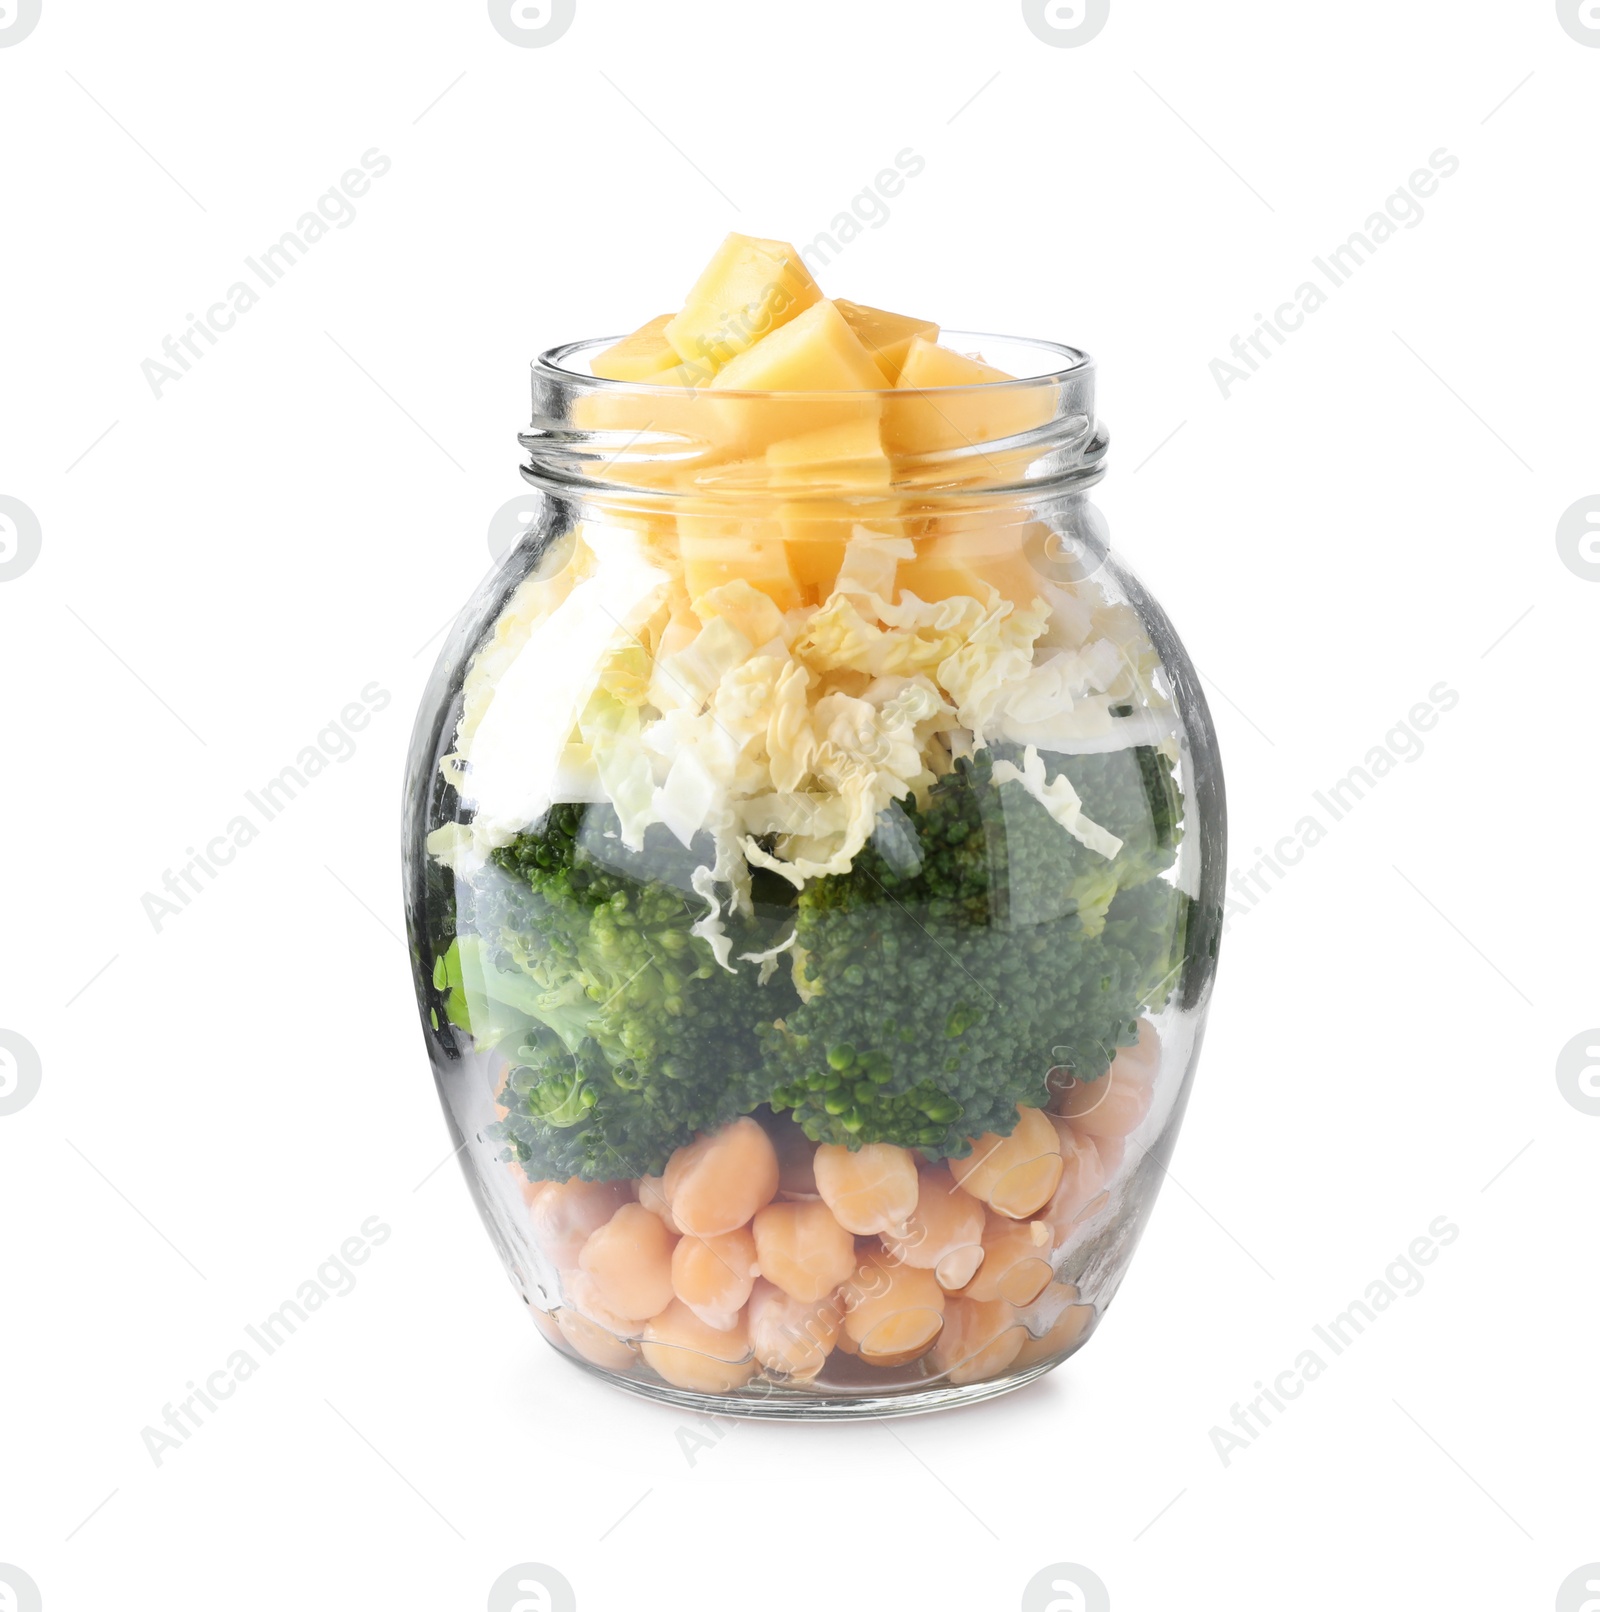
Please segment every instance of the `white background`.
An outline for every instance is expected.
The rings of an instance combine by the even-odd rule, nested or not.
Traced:
[[[1596,287],[1600,56],[1563,32],[1551,0],[1359,0],[1339,7],[1112,0],[1109,25],[1079,49],[1041,43],[1015,4],[582,0],[567,35],[539,49],[507,44],[477,3],[45,4],[38,29],[0,56],[0,490],[38,515],[41,557],[0,587],[5,762],[4,965],[0,1023],[38,1048],[43,1087],[0,1127],[0,1553],[38,1582],[45,1607],[473,1609],[514,1562],[555,1563],[587,1609],[1011,1608],[1046,1563],[1092,1566],[1117,1608],[1550,1607],[1573,1569],[1600,1558],[1594,1237],[1600,1123],[1561,1097],[1556,1056],[1600,1016],[1594,937],[1596,571],[1562,565],[1557,520],[1600,486]],[[1102,501],[1120,549],[1167,606],[1208,682],[1225,753],[1235,866],[1278,841],[1440,681],[1458,705],[1227,937],[1204,1058],[1169,1186],[1118,1303],[1084,1354],[1010,1400],[936,1418],[850,1427],[720,1424],[720,1443],[571,1369],[539,1338],[502,1275],[447,1153],[399,940],[398,790],[410,718],[446,621],[485,570],[488,519],[513,495],[529,356],[554,341],[624,329],[677,302],[725,230],[810,240],[908,146],[927,167],[822,275],[828,290],[966,326],[1061,338],[1095,352],[1115,450]],[[371,682],[393,696],[357,744],[159,933],[140,901]],[[375,146],[393,161],[358,209],[158,400],[140,367]],[[374,1214],[393,1234],[335,1299],[158,1468],[140,1436]],[[1460,172],[1227,401],[1207,369],[1441,147]],[[1224,1466],[1210,1435],[1442,1214],[1460,1238],[1275,1424]]]

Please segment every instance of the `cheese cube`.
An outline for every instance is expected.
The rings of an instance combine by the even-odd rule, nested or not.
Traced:
[[[809,592],[809,602],[820,603],[831,593],[852,536],[864,529],[877,536],[896,538],[905,536],[905,524],[895,517],[900,506],[892,500],[878,504],[814,499],[779,505],[778,520],[787,548],[792,576]]]
[[[822,302],[814,305],[722,368],[707,390],[717,402],[719,440],[732,453],[752,457],[762,454],[775,442],[837,426],[866,424],[874,429],[882,410],[883,376],[832,303]],[[745,391],[766,394],[752,399],[733,395]]]
[[[1020,528],[992,512],[933,517],[927,534],[916,538],[916,558],[900,562],[896,585],[931,603],[955,596],[985,598],[991,586],[1021,609],[1029,608],[1042,593],[1044,580],[1028,556],[1045,552],[1042,543],[1048,531],[1034,522]]]
[[[706,361],[719,368],[822,299],[820,290],[796,250],[789,243],[729,234],[689,293],[683,308],[664,325],[665,338],[684,361]]]
[[[876,391],[884,386],[882,373],[833,302],[820,300],[798,314],[723,366],[710,385],[716,390],[803,391]]]
[[[865,417],[833,423],[771,444],[765,453],[772,484],[777,487],[801,485],[818,488],[888,488],[891,478],[891,463],[883,450],[877,418]]]
[[[775,520],[723,514],[685,514],[678,517],[679,546],[686,590],[690,598],[698,601],[730,582],[743,581],[766,595],[782,613],[803,602],[803,594],[793,574],[781,529]]]
[[[891,480],[891,464],[882,447],[875,417],[842,421],[771,444],[765,455],[772,488],[797,487],[819,494],[835,492],[887,494]],[[830,592],[841,565],[845,546],[857,524],[869,522],[886,535],[903,535],[903,527],[893,519],[899,503],[886,497],[842,498],[815,496],[783,503],[777,511],[794,577],[820,600]]]
[[[897,383],[912,342],[919,335],[931,342],[937,342],[940,327],[935,323],[835,298],[838,310],[873,358],[891,386]]]
[[[916,336],[912,340],[895,391],[885,409],[884,442],[890,453],[905,456],[955,452],[1026,432],[1052,418],[1056,391],[1044,383],[1006,386],[997,384],[1015,379],[1002,371]],[[976,475],[994,480],[995,471],[984,457],[974,454]]]
[[[622,381],[642,381],[679,364],[679,356],[666,339],[663,331],[673,316],[667,313],[651,321],[591,359],[591,370],[596,377]]]

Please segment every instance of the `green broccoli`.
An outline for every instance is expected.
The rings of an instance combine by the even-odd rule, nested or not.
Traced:
[[[509,1110],[501,1137],[531,1177],[604,1179],[660,1172],[672,1150],[754,1107],[765,1095],[756,1030],[797,1000],[783,969],[764,986],[748,963],[731,974],[717,963],[708,942],[690,931],[706,907],[690,888],[688,875],[711,859],[709,842],[686,851],[665,829],[652,828],[638,854],[621,844],[615,811],[608,806],[557,805],[542,825],[494,853],[489,867],[468,886],[454,959],[443,959],[446,1009],[455,1023],[465,1017],[478,1048],[498,1047],[512,1066],[500,1100]],[[782,936],[785,913],[767,911],[763,901],[753,918],[725,920],[734,952],[766,949]]]
[[[888,858],[875,840],[846,875],[810,882],[799,898],[797,979],[805,1002],[762,1036],[777,1079],[770,1103],[791,1111],[811,1139],[857,1146],[880,1140],[918,1146],[931,1156],[963,1156],[975,1135],[1011,1131],[1018,1105],[1043,1106],[1051,1069],[1064,1066],[1080,1079],[1099,1078],[1118,1046],[1133,1042],[1140,1010],[1165,998],[1179,958],[1187,900],[1158,875],[1175,860],[1179,803],[1169,764],[1152,749],[1052,760],[1046,776],[1067,772],[1090,818],[1126,841],[1112,862],[1069,837],[1017,781],[993,786],[992,763],[1008,751],[998,748],[961,765],[934,788],[927,810],[903,807],[920,854],[908,864],[901,825]]]
[[[610,806],[559,805],[456,889],[458,937],[433,967],[439,1012],[509,1063],[499,1136],[531,1178],[617,1178],[659,1172],[677,1146],[765,1103],[792,1115],[814,1141],[913,1145],[933,1157],[964,1156],[974,1135],[1012,1130],[1018,1105],[1043,1106],[1052,1068],[1098,1079],[1118,1046],[1132,1042],[1141,1009],[1164,1000],[1181,956],[1187,900],[1160,876],[1174,861],[1182,806],[1169,763],[1151,748],[1047,761],[1047,777],[1067,773],[1089,817],[1125,842],[1111,862],[1070,837],[1017,781],[994,785],[993,762],[1020,754],[996,745],[938,782],[925,809],[910,800],[891,806],[848,874],[809,881],[800,893],[767,871],[753,874],[754,916],[725,920],[734,954],[768,950],[794,929],[795,945],[766,985],[747,962],[730,974],[691,927],[705,910],[689,878],[713,856],[708,839],[686,849],[657,826],[636,854],[622,845]]]

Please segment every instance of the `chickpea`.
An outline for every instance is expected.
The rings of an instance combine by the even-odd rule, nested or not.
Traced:
[[[965,1159],[952,1159],[950,1167],[955,1178],[968,1193],[1013,1219],[1026,1219],[1050,1200],[1062,1173],[1059,1141],[1049,1116],[1039,1109],[1019,1107],[1017,1127],[1007,1136],[987,1135],[973,1139],[973,1152]]]
[[[1052,1274],[1049,1259],[1051,1241],[1049,1228],[1042,1221],[1018,1222],[990,1213],[985,1225],[982,1263],[962,1293],[964,1297],[982,1302],[1001,1300],[1018,1305],[1030,1304],[1049,1285]]]
[[[777,1194],[779,1175],[778,1157],[765,1131],[753,1118],[742,1117],[715,1133],[700,1138],[671,1155],[662,1181],[673,1219],[684,1233],[701,1237],[717,1236],[744,1225]]]
[[[882,1234],[885,1248],[892,1256],[914,1267],[934,1270],[942,1287],[958,1288],[966,1284],[982,1257],[981,1246],[985,1217],[984,1206],[960,1187],[946,1164],[920,1172],[916,1207],[901,1230]]]
[[[966,1287],[981,1266],[984,1256],[984,1251],[981,1242],[959,1248],[944,1257],[935,1268],[935,1275],[941,1287],[948,1292],[957,1292]]]
[[[1138,1046],[1118,1052],[1106,1074],[1094,1081],[1070,1081],[1063,1090],[1057,1102],[1057,1112],[1072,1122],[1075,1130],[1089,1137],[1124,1138],[1137,1129],[1150,1109],[1153,1092],[1154,1063],[1150,1055],[1140,1056],[1144,1041]]]
[[[611,1370],[626,1370],[635,1363],[636,1355],[632,1346],[573,1308],[564,1307],[556,1313],[555,1321],[561,1335],[575,1352],[594,1365]]]
[[[708,1325],[725,1332],[736,1324],[738,1315],[751,1294],[756,1268],[756,1242],[748,1228],[742,1228],[710,1238],[684,1236],[672,1251],[671,1282],[675,1295]]]
[[[563,1273],[562,1289],[565,1306],[570,1308],[605,1331],[623,1340],[635,1340],[641,1334],[643,1322],[618,1315],[602,1301],[599,1290],[591,1277],[580,1269]]]
[[[663,1177],[647,1175],[639,1178],[637,1183],[638,1201],[661,1219],[671,1233],[676,1236],[681,1234],[681,1229],[673,1219],[665,1191]]]
[[[1015,1308],[1002,1300],[984,1301],[954,1296],[947,1303],[944,1326],[930,1353],[929,1366],[955,1386],[998,1376],[1014,1363],[1029,1337]]]
[[[1055,1122],[1062,1151],[1063,1169],[1060,1183],[1040,1218],[1048,1224],[1057,1247],[1062,1246],[1071,1234],[1075,1224],[1095,1200],[1103,1195],[1107,1177],[1105,1163],[1096,1139],[1079,1132],[1075,1124],[1056,1117]]]
[[[889,1143],[868,1144],[853,1152],[838,1143],[818,1146],[813,1163],[818,1192],[842,1227],[859,1235],[872,1235],[901,1228],[918,1206],[918,1178],[914,1156],[907,1149]]]
[[[808,1381],[818,1374],[838,1339],[841,1308],[830,1296],[810,1304],[800,1301],[765,1279],[757,1280],[747,1310],[750,1339],[756,1358],[769,1372],[797,1381]]]
[[[941,1330],[946,1298],[932,1272],[896,1262],[881,1254],[869,1255],[839,1294],[844,1311],[842,1334],[856,1345],[861,1359],[870,1364],[889,1366],[904,1364],[926,1352]]]
[[[768,1205],[757,1214],[753,1223],[755,1251],[762,1276],[800,1303],[813,1303],[833,1292],[854,1273],[857,1263],[853,1236],[840,1225],[825,1202],[781,1202]]]
[[[592,1234],[582,1249],[578,1264],[591,1280],[599,1302],[618,1315],[631,1320],[643,1320],[662,1311],[673,1299],[672,1266],[673,1240],[660,1219],[640,1204],[629,1202],[620,1207],[607,1223]]]
[[[646,1362],[669,1384],[689,1390],[712,1394],[730,1393],[747,1383],[760,1368],[751,1352],[746,1319],[741,1313],[732,1329],[710,1328],[683,1303],[676,1300],[647,1324],[640,1348]]]
[[[561,1271],[576,1267],[581,1249],[595,1230],[601,1228],[632,1195],[625,1181],[589,1182],[575,1179],[562,1183],[545,1183],[530,1204],[530,1218],[534,1240],[543,1253]]]

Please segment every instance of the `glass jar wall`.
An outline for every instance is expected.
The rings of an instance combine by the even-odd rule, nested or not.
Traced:
[[[1214,971],[1224,861],[1223,789],[1213,733],[1194,671],[1160,608],[1110,553],[1089,493],[1105,468],[1088,358],[1053,344],[946,333],[1017,380],[917,391],[749,393],[605,381],[588,373],[598,342],[556,350],[536,363],[525,476],[542,495],[538,515],[458,619],[422,703],[408,769],[404,863],[411,942],[429,1057],[469,1182],[514,1282],[555,1347],[626,1389],[704,1409],[796,1417],[924,1409],[1000,1393],[1050,1369],[1086,1342],[1127,1269],[1181,1120]]]

